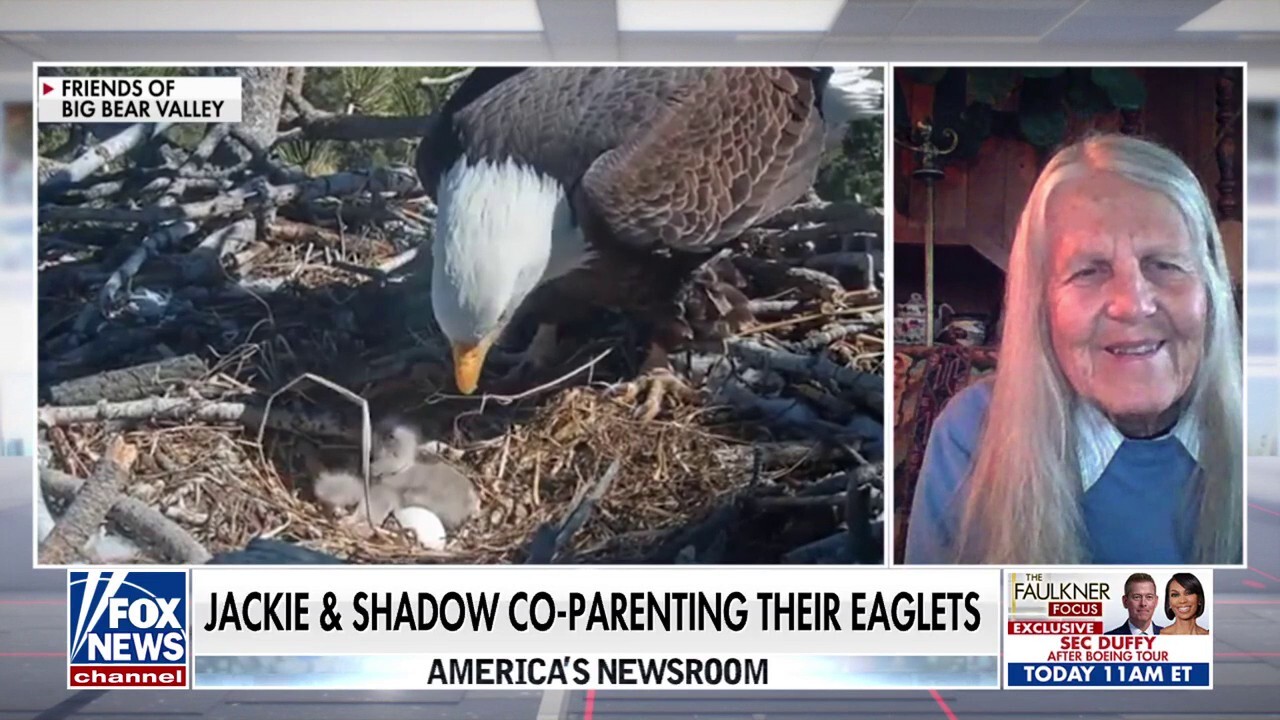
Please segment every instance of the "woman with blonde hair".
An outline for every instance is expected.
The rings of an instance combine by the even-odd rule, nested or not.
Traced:
[[[907,563],[1020,564],[1234,564],[1242,562],[1242,365],[1239,330],[1221,238],[1208,200],[1193,172],[1175,154],[1152,142],[1117,134],[1099,134],[1059,150],[1042,171],[1022,213],[1010,258],[1005,300],[1006,318],[996,377],[971,385],[952,399],[933,426],[910,516],[906,553]]]

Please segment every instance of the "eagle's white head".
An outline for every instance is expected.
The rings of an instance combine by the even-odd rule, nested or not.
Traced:
[[[581,247],[580,235],[573,225],[563,185],[535,169],[512,161],[471,161],[464,157],[441,177],[438,194],[438,215],[433,245],[432,306],[437,321],[452,347],[456,383],[461,392],[469,394],[476,389],[485,357],[526,297],[545,279],[549,279],[566,247]]]

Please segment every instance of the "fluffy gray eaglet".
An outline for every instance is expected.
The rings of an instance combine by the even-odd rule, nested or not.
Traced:
[[[438,205],[431,292],[434,315],[451,344],[458,390],[473,393],[487,352],[518,310],[531,312],[546,328],[564,320],[563,312],[595,305],[620,309],[641,322],[652,338],[651,353],[690,337],[677,313],[679,296],[701,263],[745,230],[800,199],[813,184],[824,149],[852,117],[880,110],[881,87],[860,69],[757,67],[547,67],[543,68],[478,68],[463,82],[441,110],[419,149],[416,166],[424,187]]]

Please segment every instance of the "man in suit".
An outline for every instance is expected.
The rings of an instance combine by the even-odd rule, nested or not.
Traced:
[[[1123,624],[1106,632],[1109,635],[1158,635],[1162,627],[1153,623],[1153,616],[1158,604],[1157,588],[1154,579],[1147,573],[1134,573],[1126,581],[1122,603],[1128,612],[1128,620]]]

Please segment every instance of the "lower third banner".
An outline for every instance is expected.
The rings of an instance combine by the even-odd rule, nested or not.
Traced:
[[[565,689],[722,689],[999,688],[999,570],[934,570],[924,573],[872,569],[835,573],[825,568],[707,568],[660,567],[346,568],[342,569],[213,567],[191,569],[191,685],[196,688],[458,689],[510,688]]]
[[[1011,571],[1006,574],[1007,602],[1004,623],[1004,678],[1006,688],[1212,688],[1212,570],[1205,569],[1151,572],[1135,568],[1127,570],[1053,572]]]

